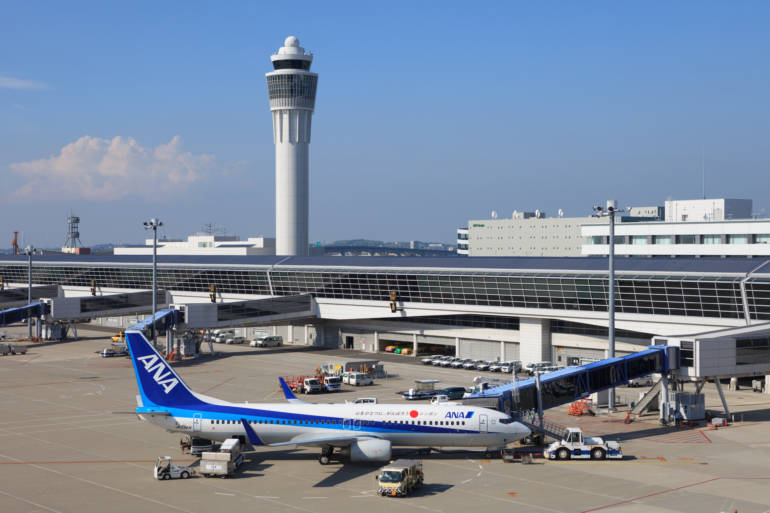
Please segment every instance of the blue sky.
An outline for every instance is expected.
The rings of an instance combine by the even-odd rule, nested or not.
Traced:
[[[707,196],[753,198],[756,211],[770,206],[770,72],[768,66],[770,2],[504,2],[475,5],[467,2],[263,2],[0,2],[0,248],[15,228],[38,247],[62,244],[70,209],[80,216],[83,243],[134,242],[144,239],[141,221],[154,215],[164,220],[168,237],[181,237],[212,221],[243,237],[274,234],[274,150],[264,74],[270,70],[269,57],[291,33],[316,55],[312,69],[320,74],[311,148],[311,241],[363,237],[391,240],[453,240],[456,228],[495,209],[506,217],[515,209],[587,215],[592,204],[614,197],[623,205],[661,205],[666,198],[685,199],[701,195],[701,157],[705,163]]]

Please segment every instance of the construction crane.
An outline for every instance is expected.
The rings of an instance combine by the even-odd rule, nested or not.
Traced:
[[[12,246],[14,254],[17,255],[21,254],[21,251],[18,242],[18,231],[13,232],[14,236],[12,242]]]

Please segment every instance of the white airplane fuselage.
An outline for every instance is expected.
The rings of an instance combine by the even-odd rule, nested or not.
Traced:
[[[371,404],[326,404],[226,403],[219,401],[217,405],[224,410],[231,408],[239,410],[234,414],[188,410],[170,409],[168,416],[144,415],[139,416],[166,429],[218,441],[247,434],[241,420],[245,420],[265,444],[288,442],[300,435],[335,436],[371,436],[390,441],[395,446],[434,446],[498,447],[521,439],[529,434],[529,429],[517,423],[510,423],[507,416],[497,411],[484,408],[455,405]]]

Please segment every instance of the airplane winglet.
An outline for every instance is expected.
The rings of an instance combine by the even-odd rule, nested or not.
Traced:
[[[244,427],[247,437],[252,446],[260,446],[265,445],[251,426],[246,420],[242,418],[241,422]]]
[[[285,397],[288,402],[293,403],[305,403],[305,401],[297,398],[292,391],[283,378],[279,377],[278,379]]]

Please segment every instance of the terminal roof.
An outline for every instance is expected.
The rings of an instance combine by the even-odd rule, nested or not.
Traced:
[[[417,270],[435,272],[447,271],[486,272],[514,272],[566,274],[573,273],[603,274],[607,272],[607,259],[599,257],[409,257],[325,256],[295,257],[264,255],[224,256],[160,255],[158,259],[159,266],[270,267],[275,269],[310,268],[380,270],[384,272]],[[615,263],[616,272],[623,274],[710,274],[729,275],[770,274],[770,259],[760,258],[716,258],[616,258]],[[93,255],[46,254],[33,256],[33,263],[53,265],[114,265],[149,264],[153,261],[151,255]],[[22,255],[0,256],[0,263],[27,262],[27,257]]]

